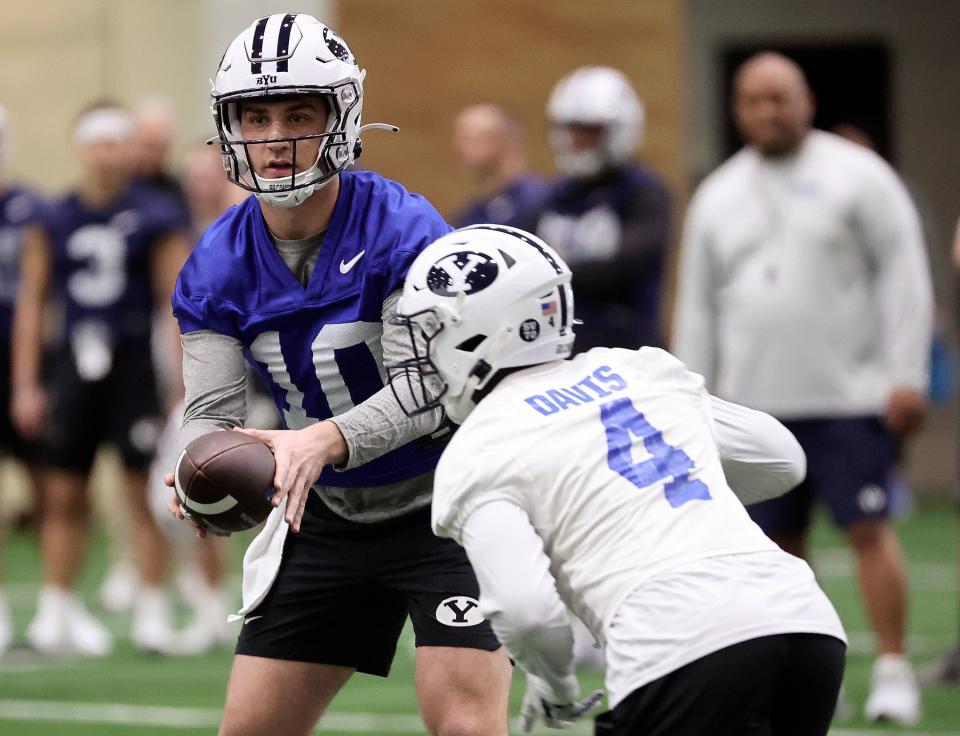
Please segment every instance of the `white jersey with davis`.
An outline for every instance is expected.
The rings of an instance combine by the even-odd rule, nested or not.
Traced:
[[[697,559],[778,549],[752,521],[726,481],[711,426],[709,397],[700,378],[667,352],[647,347],[638,351],[596,348],[571,360],[548,364],[510,375],[477,407],[451,441],[437,469],[433,505],[434,532],[458,540],[465,519],[480,506],[498,499],[524,508],[543,543],[560,596],[595,633],[601,631],[622,600],[642,582],[663,571]]]

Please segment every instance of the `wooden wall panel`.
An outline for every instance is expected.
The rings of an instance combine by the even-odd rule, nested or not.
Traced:
[[[57,189],[73,176],[74,164],[69,145],[69,131],[75,114],[83,105],[107,92],[105,56],[100,52],[104,41],[104,5],[102,0],[77,0],[68,5],[52,0],[36,0],[28,3],[6,3],[3,8],[3,21],[0,25],[0,101],[9,111],[11,127],[11,158],[3,174],[25,179],[49,189]]]
[[[583,64],[602,64],[618,67],[631,78],[647,108],[647,135],[640,155],[664,175],[675,194],[682,194],[683,81],[682,76],[683,0],[649,0],[584,2],[577,0],[351,0],[339,4],[339,29],[367,71],[364,122],[389,121],[402,127],[399,135],[371,132],[365,138],[364,164],[428,196],[444,214],[450,214],[468,195],[470,186],[453,155],[450,142],[453,120],[463,106],[485,99],[503,103],[514,109],[527,126],[529,153],[534,168],[548,174],[553,166],[546,140],[544,109],[551,88],[562,75]]]

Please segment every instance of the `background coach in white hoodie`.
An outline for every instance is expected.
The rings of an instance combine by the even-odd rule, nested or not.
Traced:
[[[808,457],[808,480],[786,496],[751,507],[751,515],[787,552],[803,557],[813,498],[822,499],[848,538],[856,558],[862,594],[879,651],[865,714],[912,724],[919,716],[919,693],[905,653],[906,577],[899,541],[890,523],[887,480],[898,440],[916,429],[924,417],[928,351],[932,325],[931,287],[921,229],[914,205],[894,171],[874,153],[812,127],[814,101],[801,68],[786,57],[768,52],[752,57],[737,71],[733,105],[737,126],[748,145],[712,173],[696,191],[686,221],[673,349],[691,370],[703,373],[713,394],[770,413],[785,423],[798,438]]]

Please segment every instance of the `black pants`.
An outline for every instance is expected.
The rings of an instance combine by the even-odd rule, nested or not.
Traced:
[[[835,710],[844,669],[845,645],[834,637],[812,634],[784,634],[753,639],[714,652],[636,690],[609,712],[597,718],[595,734],[602,736],[825,736]]]

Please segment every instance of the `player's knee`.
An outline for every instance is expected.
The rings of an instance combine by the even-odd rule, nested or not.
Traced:
[[[72,518],[85,517],[89,511],[89,504],[86,494],[82,492],[60,492],[48,494],[45,500],[43,511],[44,515],[49,518]]]
[[[852,547],[857,551],[867,551],[878,548],[883,545],[887,536],[891,532],[887,519],[865,519],[857,521],[845,528],[846,535]]]

